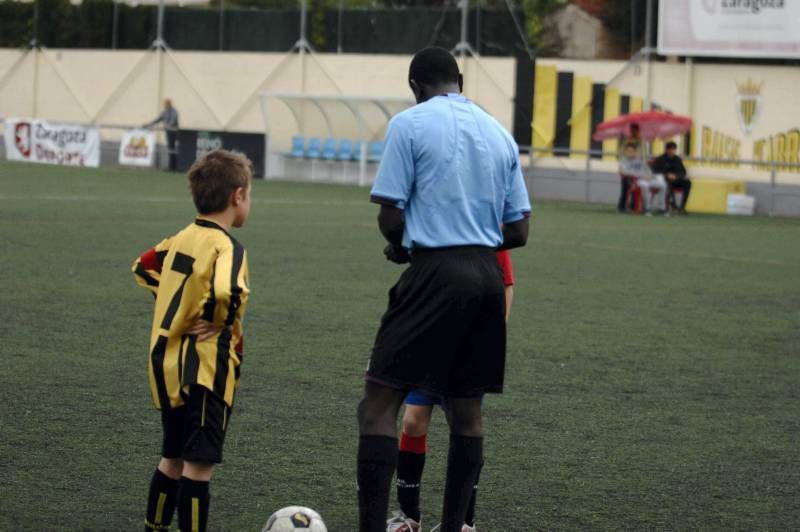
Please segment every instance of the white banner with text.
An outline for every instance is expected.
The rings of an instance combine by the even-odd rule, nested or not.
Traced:
[[[71,166],[85,166],[98,167],[100,163],[100,133],[97,127],[75,124],[53,123],[38,119],[10,118],[5,120],[5,132],[4,137],[7,160]]]
[[[800,58],[800,0],[664,0],[659,3],[658,53],[664,55],[734,57],[775,58]]]

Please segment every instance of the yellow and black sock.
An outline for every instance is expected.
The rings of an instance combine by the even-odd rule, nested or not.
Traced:
[[[156,469],[152,477],[149,490],[146,519],[145,520],[145,531],[164,530],[168,530],[177,502],[178,481],[168,477],[160,471]]]
[[[210,503],[209,482],[198,481],[192,480],[186,477],[181,477],[179,482],[178,497],[178,513],[179,529],[183,532],[205,532],[207,525],[209,507]]]

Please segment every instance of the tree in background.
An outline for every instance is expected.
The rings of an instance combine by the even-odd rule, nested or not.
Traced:
[[[645,45],[646,17],[646,2],[639,0],[606,0],[599,2],[595,0],[595,4],[601,4],[594,14],[599,17],[609,31],[619,47],[624,48],[630,47],[632,54]],[[654,0],[652,4],[653,12],[653,36],[656,32],[658,5],[658,0]]]

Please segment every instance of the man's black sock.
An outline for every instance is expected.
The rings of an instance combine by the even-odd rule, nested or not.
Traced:
[[[480,468],[472,491],[472,496],[469,503],[466,516],[464,522],[470,526],[475,527],[475,509],[479,480],[480,472]]]
[[[483,438],[457,435],[450,435],[450,442],[442,518],[441,532],[460,532],[466,516],[467,508],[483,462]]]
[[[181,477],[179,482],[178,499],[178,513],[179,529],[184,532],[205,532],[207,525],[209,507],[210,503],[209,482],[198,481],[192,480],[186,477]]]
[[[396,437],[373,435],[361,435],[359,442],[357,462],[357,474],[360,532],[384,532],[386,525],[386,518],[391,487],[391,480],[397,464],[398,450],[398,441]]]
[[[160,470],[156,469],[152,477],[149,492],[144,531],[164,530],[168,530],[177,502],[178,481],[163,474]]]

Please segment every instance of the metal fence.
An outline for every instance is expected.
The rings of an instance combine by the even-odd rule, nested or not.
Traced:
[[[100,130],[101,143],[100,144],[100,167],[120,167],[119,158],[120,139],[123,133],[135,128],[133,126],[127,125],[105,124],[93,125]],[[168,164],[170,152],[166,143],[166,139],[163,127],[152,127],[151,130],[156,132],[156,137],[157,141],[154,159],[154,168],[164,170],[168,169]],[[7,159],[5,146],[5,142],[0,141],[0,159],[4,160]],[[0,126],[2,126],[4,118],[0,116]],[[177,153],[177,145],[174,152]]]
[[[617,184],[619,181],[617,172],[599,168],[599,164],[610,163],[609,158],[616,160],[619,154],[615,152],[605,152],[601,150],[575,150],[568,148],[536,148],[529,146],[523,146],[520,151],[527,155],[529,171],[528,177],[535,180],[542,167],[536,163],[543,160],[554,161],[564,160],[572,155],[582,156],[583,166],[579,171],[563,163],[559,169],[558,179],[574,182],[582,182],[584,187],[584,202],[591,202],[591,183],[603,182]],[[792,183],[780,183],[777,175],[783,171],[800,172],[800,163],[788,163],[742,159],[722,159],[682,156],[681,158],[685,163],[701,165],[717,165],[738,168],[749,166],[754,170],[760,172],[768,171],[770,176],[769,182],[764,184],[768,187],[768,213],[771,217],[776,214],[776,200],[781,197],[796,198],[800,204],[800,185]],[[738,179],[750,183],[751,181],[745,178]],[[578,159],[568,159],[574,162]],[[553,169],[552,165],[548,168]]]

